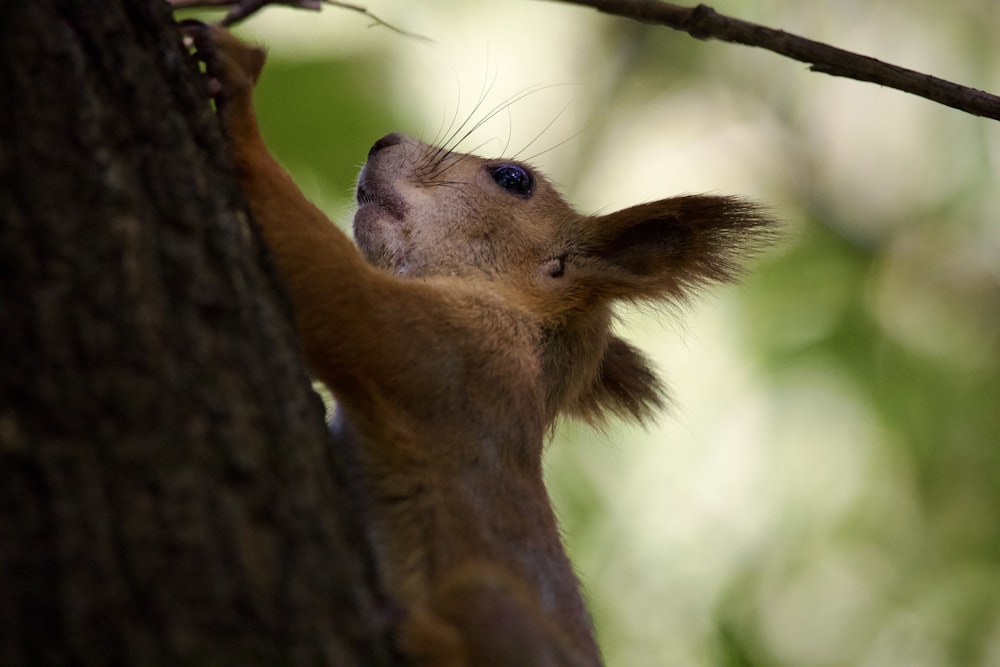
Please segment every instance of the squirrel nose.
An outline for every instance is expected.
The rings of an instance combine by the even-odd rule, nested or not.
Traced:
[[[369,151],[368,156],[370,158],[383,149],[395,145],[402,143],[404,139],[403,135],[396,133],[391,133],[382,137],[375,142]]]

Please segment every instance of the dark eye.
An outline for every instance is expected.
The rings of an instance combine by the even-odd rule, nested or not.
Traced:
[[[489,171],[493,179],[502,189],[513,194],[526,197],[532,194],[534,186],[534,180],[530,172],[524,168],[518,165],[500,165],[489,168]]]

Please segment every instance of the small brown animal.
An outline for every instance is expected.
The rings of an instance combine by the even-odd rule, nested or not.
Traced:
[[[578,214],[531,166],[507,159],[482,159],[390,133],[373,144],[358,182],[353,244],[306,198],[268,151],[258,131],[251,94],[265,61],[265,51],[242,43],[219,27],[186,25],[206,70],[243,188],[293,302],[296,322],[309,365],[338,399],[335,437],[358,456],[373,541],[388,590],[410,611],[399,632],[400,647],[414,664],[457,667],[597,666],[602,661],[571,564],[565,554],[542,476],[542,449],[557,417],[565,413],[598,423],[609,412],[641,420],[662,405],[662,390],[647,361],[635,348],[609,331],[615,301],[678,300],[704,284],[732,280],[740,262],[767,241],[773,223],[754,205],[732,197],[684,196],[639,205],[601,217]]]

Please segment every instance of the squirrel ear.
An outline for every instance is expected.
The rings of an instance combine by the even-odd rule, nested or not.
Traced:
[[[684,298],[693,290],[711,283],[734,281],[744,261],[755,254],[773,239],[775,224],[758,205],[733,197],[693,195],[672,198],[631,207],[608,215],[584,218],[575,253],[580,279],[604,298],[639,299]]]

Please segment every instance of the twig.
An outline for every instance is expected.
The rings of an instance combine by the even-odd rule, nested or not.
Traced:
[[[809,64],[809,70],[878,84],[916,95],[974,115],[1000,120],[1000,97],[978,90],[774,29],[722,15],[707,6],[685,7],[656,0],[555,0],[561,2],[590,7],[605,13],[624,17],[647,23],[660,24],[685,32],[698,39],[713,39],[763,48]]]
[[[230,7],[229,11],[218,23],[223,26],[229,27],[247,18],[267,5],[280,5],[316,11],[320,11],[325,4],[352,11],[362,14],[372,20],[374,24],[384,27],[405,36],[426,41],[432,41],[427,37],[406,31],[388,23],[372,13],[365,6],[338,0],[165,0],[175,9],[218,7]]]
[[[363,14],[373,21],[376,24],[402,35],[428,42],[433,41],[428,37],[407,31],[399,28],[384,21],[363,6],[337,0],[322,0],[324,3]]]
[[[175,9],[215,7],[230,7],[229,12],[220,20],[218,24],[228,27],[233,25],[250,16],[269,4],[277,4],[318,11],[322,8],[322,0],[165,0]]]

